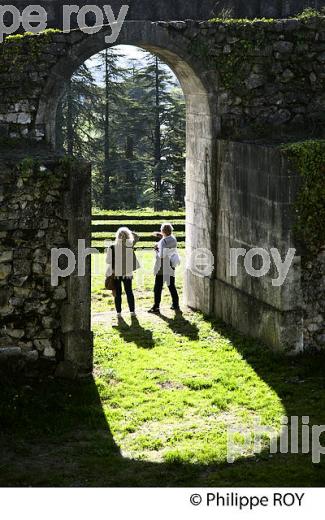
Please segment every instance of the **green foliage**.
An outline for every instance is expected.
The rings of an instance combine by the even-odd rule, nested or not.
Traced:
[[[22,177],[28,177],[34,173],[38,166],[38,162],[34,160],[34,159],[30,157],[25,157],[21,162],[19,166],[19,169]]]
[[[185,101],[180,88],[170,71],[158,60],[158,67],[154,56],[144,52],[141,61],[129,60],[113,48],[101,53],[78,69],[67,86],[65,95],[57,115],[57,143],[71,155],[80,156],[93,164],[93,199],[95,206],[105,209],[132,209],[143,207],[161,205],[160,209],[175,209],[184,207],[185,185]],[[157,191],[157,177],[160,186]]]
[[[71,80],[66,85],[65,94],[58,108],[56,120],[56,139],[58,150],[65,149],[69,155],[81,156],[88,160],[92,154],[95,159],[98,152],[96,144],[96,137],[93,133],[92,129],[96,124],[98,117],[99,95],[92,73],[84,63],[76,72]]]
[[[307,253],[317,253],[321,247],[325,245],[325,144],[325,140],[310,140],[283,146],[282,149],[292,162],[294,167],[297,169],[301,176],[301,187],[295,204],[296,214],[296,219],[295,228],[297,239],[306,250]]]
[[[104,211],[99,208],[94,207],[92,211],[94,216],[103,215],[108,216],[112,215],[116,216],[123,215],[127,215],[131,217],[138,216],[144,217],[145,221],[147,217],[151,217],[154,215],[156,219],[156,214],[152,212],[152,208],[148,207],[144,207],[140,209],[134,210],[123,210],[125,209],[118,210],[114,210]],[[180,216],[185,218],[185,214],[183,209],[181,210],[173,210],[172,213],[168,210],[163,210],[158,214],[166,217],[166,220],[170,220],[168,218],[170,215],[175,216]]]
[[[295,18],[302,20],[307,20],[311,18],[317,18],[321,16],[323,17],[325,12],[324,8],[322,8],[319,10],[316,9],[311,7],[308,7],[294,17]]]

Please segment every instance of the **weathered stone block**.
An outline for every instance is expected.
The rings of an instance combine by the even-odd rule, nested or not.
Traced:
[[[9,277],[12,272],[12,266],[13,265],[9,264],[0,263],[0,281],[5,280]]]
[[[46,349],[48,349],[48,350],[52,348],[52,344],[50,340],[48,339],[35,339],[34,342],[36,349],[42,352]]]
[[[7,251],[0,251],[0,263],[2,263],[11,262],[13,258],[13,251],[11,250]]]

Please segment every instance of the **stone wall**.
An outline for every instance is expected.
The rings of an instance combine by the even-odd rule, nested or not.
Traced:
[[[302,266],[302,281],[303,303],[304,329],[304,347],[306,350],[311,349],[325,349],[325,248],[319,252],[317,257],[313,259],[303,259]]]
[[[218,162],[219,179],[217,220],[218,224],[217,257],[215,291],[215,313],[245,333],[259,338],[276,349],[280,346],[288,351],[297,352],[303,350],[302,325],[302,306],[300,257],[296,256],[283,285],[275,287],[271,282],[279,277],[273,259],[269,273],[262,277],[254,277],[247,273],[242,256],[237,262],[238,272],[236,276],[230,276],[230,248],[242,248],[248,251],[254,248],[263,248],[269,255],[271,248],[277,248],[283,260],[290,248],[294,248],[290,207],[295,197],[299,182],[298,175],[290,172],[287,162],[278,147],[225,141],[219,141]],[[253,265],[256,270],[262,266],[257,263],[261,258],[257,256]]]
[[[70,247],[73,241],[70,222],[71,216],[71,178],[73,171],[71,164],[60,158],[47,158],[16,160],[3,158],[0,162],[0,349],[0,365],[9,362],[16,369],[28,369],[28,373],[36,373],[40,370],[53,373],[58,369],[67,371],[66,361],[69,357],[66,352],[71,342],[71,330],[66,324],[69,318],[69,302],[71,298],[71,281],[61,278],[57,287],[51,285],[51,248]],[[80,178],[85,166],[75,162],[74,166]],[[80,299],[74,304],[81,305]]]
[[[63,214],[62,199],[62,191],[67,188],[67,178],[63,171],[54,163],[47,161],[38,166],[33,162],[25,159],[21,165],[11,161],[1,161],[0,170],[1,186],[0,233],[1,240],[0,253],[0,358],[13,355],[35,361],[41,358],[51,362],[62,349],[60,330],[60,309],[67,296],[64,280],[55,289],[50,282],[51,264],[50,247],[61,247],[67,243],[67,226],[65,221],[59,216]]]
[[[241,23],[199,23],[197,34],[191,44],[193,55],[205,59],[206,70],[216,71],[216,86],[218,101],[218,113],[220,117],[221,136],[240,139],[261,138],[267,139],[291,137],[300,137],[316,135],[324,135],[325,91],[325,17],[305,20],[294,19],[269,22]]]
[[[206,20],[226,13],[231,16],[236,18],[273,17],[282,18],[297,14],[307,7],[317,8],[318,9],[325,5],[325,0],[210,0],[165,0],[152,2],[152,0],[134,0],[128,3],[121,0],[110,0],[109,4],[112,6],[114,13],[118,13],[123,4],[130,5],[127,20],[184,20],[188,19],[201,20]],[[37,4],[42,6],[47,10],[49,27],[58,27],[62,28],[62,7],[67,3],[63,0],[39,0]],[[15,0],[14,5],[21,10],[25,8],[29,4],[28,0]],[[100,6],[108,4],[107,0],[97,0],[95,5]],[[83,0],[75,0],[74,5],[83,6],[86,2]],[[91,14],[87,20],[89,24],[93,23]],[[75,22],[75,16],[73,16],[71,21]]]
[[[294,228],[294,214],[292,206],[296,199],[300,184],[300,174],[295,171],[280,147],[227,141],[218,141],[218,176],[216,218],[217,222],[216,271],[214,302],[214,313],[246,334],[259,338],[276,350],[280,347],[290,353],[296,353],[305,350],[317,350],[325,347],[325,250],[321,251],[317,257],[300,256],[300,252],[295,243]],[[237,262],[238,272],[236,276],[230,276],[230,248],[242,248],[248,251],[254,248],[262,248],[269,253],[272,247],[277,249],[284,260],[289,248],[296,249],[296,255],[283,285],[274,287],[272,280],[278,279],[278,271],[273,260],[268,274],[260,278],[252,277],[246,272],[242,256]],[[261,265],[256,257],[255,268],[259,269]]]
[[[324,136],[325,90],[325,16],[316,18],[232,23],[187,22],[125,23],[117,43],[135,43],[146,47],[146,41],[152,46],[153,33],[157,35],[157,43],[167,43],[168,52],[176,52],[169,64],[177,66],[177,53],[181,55],[200,78],[211,95],[215,96],[216,123],[219,136],[235,139],[264,139],[292,137]],[[90,36],[77,31],[70,34],[49,33],[45,35],[5,40],[0,58],[0,91],[1,95],[0,112],[0,127],[2,135],[30,137],[34,139],[44,139],[46,131],[46,115],[62,91],[64,82],[83,60],[104,48],[104,31]],[[62,83],[62,89],[55,92],[49,92],[50,81]],[[41,109],[37,101],[42,98]]]
[[[233,279],[228,272],[230,247],[249,247],[278,248],[283,259],[289,247],[294,247],[292,211],[298,183],[297,175],[290,170],[276,143],[324,135],[325,79],[325,17],[319,16],[306,19],[242,22],[125,22],[117,43],[139,45],[156,53],[174,69],[183,86],[187,107],[187,252],[201,246],[213,252],[216,262],[215,272],[211,277],[197,278],[186,272],[186,299],[192,307],[217,315],[246,333],[258,337],[271,346],[296,353],[303,349],[303,318],[307,319],[308,332],[315,332],[312,339],[305,331],[306,345],[311,346],[322,333],[319,310],[314,315],[311,306],[320,271],[316,260],[310,276],[303,274],[304,288],[302,293],[300,256],[296,258],[285,284],[278,288],[271,285],[274,269],[263,279],[251,278],[242,271]],[[14,220],[12,231],[0,228],[3,259],[1,263],[2,307],[10,311],[2,327],[3,342],[20,353],[29,349],[34,353],[28,356],[61,360],[59,372],[84,373],[91,368],[90,298],[90,277],[71,276],[66,283],[67,297],[58,320],[59,300],[50,298],[52,288],[33,293],[36,307],[45,299],[44,316],[33,310],[28,301],[15,300],[15,287],[11,281],[19,270],[19,254],[25,243],[17,242],[26,218],[38,228],[31,237],[36,246],[21,264],[28,272],[26,283],[37,284],[38,276],[44,281],[48,275],[48,243],[45,274],[35,251],[45,249],[44,238],[39,246],[37,233],[52,206],[47,207],[40,198],[34,208],[33,189],[29,190],[31,208],[6,199],[5,211],[20,218],[3,219],[4,224]],[[28,150],[25,156],[34,156],[33,143],[56,145],[54,135],[56,108],[66,82],[83,61],[104,48],[104,36],[111,31],[105,28],[98,33],[88,36],[78,31],[67,34],[52,32],[42,35],[8,38],[0,50],[0,147],[6,149],[24,141]],[[78,237],[90,239],[90,176],[81,168],[71,170],[67,188],[63,183],[59,190],[65,197],[53,200],[53,206],[63,204],[59,214],[68,224],[63,224],[69,246],[75,251]],[[17,167],[6,167],[3,181],[8,194],[21,190]],[[27,324],[34,320],[36,329],[32,335],[20,325],[19,314]],[[58,332],[43,323],[42,318],[50,318],[53,310],[52,319],[60,322]],[[48,220],[49,233],[56,225],[54,216]],[[13,246],[8,248],[6,232]],[[38,223],[29,216],[39,215]],[[316,295],[321,306],[322,293]],[[12,339],[8,330],[19,336]],[[14,300],[23,306],[13,307]],[[303,315],[303,300],[307,306]]]

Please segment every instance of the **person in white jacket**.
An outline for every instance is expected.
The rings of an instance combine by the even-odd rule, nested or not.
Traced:
[[[173,227],[170,223],[166,223],[161,226],[161,231],[158,233],[154,233],[154,236],[159,237],[160,241],[155,245],[156,257],[156,261],[154,271],[155,276],[154,297],[154,306],[148,311],[151,313],[159,313],[162,293],[164,283],[166,281],[172,298],[172,305],[171,310],[180,311],[179,302],[179,298],[175,283],[175,269],[180,263],[180,259],[177,250],[177,240],[173,234]]]

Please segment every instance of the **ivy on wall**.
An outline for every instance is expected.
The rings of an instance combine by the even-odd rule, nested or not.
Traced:
[[[296,219],[295,226],[295,231],[297,240],[308,254],[318,253],[321,247],[325,245],[325,140],[308,140],[301,142],[295,143],[283,146],[282,150],[291,162],[293,166],[299,173],[301,177],[301,186],[295,204]]]

